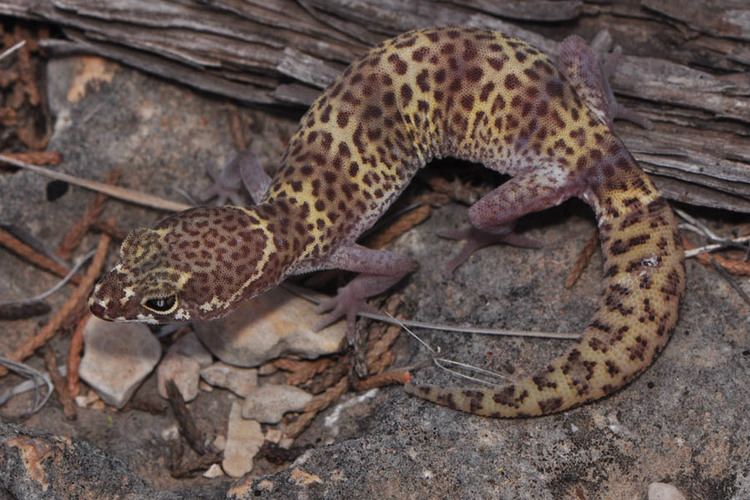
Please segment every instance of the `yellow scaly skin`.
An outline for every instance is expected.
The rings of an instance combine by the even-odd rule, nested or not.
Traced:
[[[559,204],[571,196],[581,197],[595,209],[604,257],[604,294],[597,312],[578,343],[536,375],[498,389],[447,388],[407,384],[407,392],[459,410],[495,417],[542,415],[570,408],[612,393],[648,367],[669,338],[684,287],[683,258],[671,210],[612,131],[613,100],[594,55],[576,37],[563,42],[557,64],[525,42],[493,32],[473,29],[438,28],[410,32],[382,43],[353,64],[314,102],[291,141],[281,166],[261,202],[253,207],[197,208],[166,219],[150,230],[138,230],[122,244],[122,262],[99,283],[90,302],[93,313],[106,319],[160,322],[215,318],[230,312],[236,305],[296,273],[333,267],[363,272],[333,301],[334,318],[346,314],[351,320],[364,299],[383,291],[415,268],[411,261],[390,253],[365,250],[354,242],[389,206],[420,168],[434,158],[450,156],[481,163],[514,177],[474,205],[468,213],[473,229],[465,234],[471,243],[514,240],[512,225],[520,216]]]

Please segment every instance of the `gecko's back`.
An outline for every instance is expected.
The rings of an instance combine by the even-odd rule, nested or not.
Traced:
[[[544,167],[547,175],[567,177],[591,164],[586,157],[598,141],[600,148],[610,147],[614,139],[606,126],[582,101],[545,54],[523,42],[496,32],[483,30],[438,28],[407,33],[385,42],[351,65],[312,106],[302,119],[299,130],[291,139],[283,165],[269,191],[265,201],[275,205],[282,198],[300,211],[306,222],[298,227],[300,246],[305,246],[308,257],[321,258],[331,251],[339,241],[354,239],[377,220],[408,183],[416,171],[434,158],[449,156],[482,163],[488,167],[514,176],[522,170]]]

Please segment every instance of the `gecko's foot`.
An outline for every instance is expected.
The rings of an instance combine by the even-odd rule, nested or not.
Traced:
[[[454,240],[464,240],[465,242],[458,254],[447,262],[444,272],[446,276],[451,276],[457,268],[463,264],[475,251],[485,247],[497,244],[508,244],[514,246],[526,248],[539,248],[543,245],[539,241],[520,235],[509,228],[505,228],[496,233],[483,230],[470,226],[465,228],[459,229],[444,230],[437,233],[441,237]]]
[[[207,169],[206,173],[212,180],[213,184],[198,197],[199,201],[205,203],[215,198],[215,206],[221,206],[226,205],[228,200],[235,205],[243,206],[247,204],[241,193],[241,179],[231,179],[224,175],[218,175]]]
[[[347,286],[339,288],[337,295],[331,298],[324,300],[317,306],[316,311],[319,314],[326,314],[314,325],[314,331],[319,331],[332,324],[340,319],[345,317],[347,322],[347,338],[350,343],[354,341],[355,326],[357,315],[361,312],[377,313],[376,309],[368,304],[365,297],[360,297]]]

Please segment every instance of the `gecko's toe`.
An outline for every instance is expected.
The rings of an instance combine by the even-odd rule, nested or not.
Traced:
[[[497,232],[493,232],[481,230],[473,227],[458,229],[451,229],[438,232],[438,235],[445,238],[456,240],[464,240],[465,242],[458,254],[452,258],[447,262],[443,273],[446,278],[451,277],[457,268],[461,266],[473,253],[485,247],[497,244],[505,244],[525,248],[539,248],[543,245],[539,241],[517,233],[511,229],[507,228],[503,228]]]

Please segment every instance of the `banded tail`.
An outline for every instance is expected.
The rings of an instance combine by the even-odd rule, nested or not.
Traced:
[[[603,397],[621,388],[646,369],[666,344],[677,319],[679,302],[684,290],[684,258],[673,213],[644,172],[630,159],[618,169],[603,169],[604,180],[591,188],[586,198],[595,210],[604,260],[604,293],[594,317],[577,343],[535,375],[498,388],[475,387],[467,388],[407,384],[404,389],[410,394],[458,410],[484,416],[504,418],[545,415],[566,410]]]

